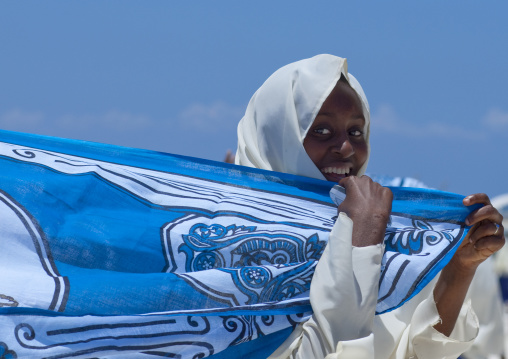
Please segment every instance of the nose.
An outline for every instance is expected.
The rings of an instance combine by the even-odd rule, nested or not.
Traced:
[[[350,139],[346,136],[344,137],[338,138],[332,148],[332,152],[339,155],[344,158],[348,158],[354,155],[355,151],[353,146],[350,141]]]

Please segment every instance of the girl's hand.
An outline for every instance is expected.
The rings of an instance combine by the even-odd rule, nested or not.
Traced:
[[[485,260],[497,251],[501,249],[505,242],[504,232],[504,228],[502,224],[503,218],[501,214],[491,205],[489,198],[485,193],[469,195],[463,201],[463,205],[468,206],[476,204],[484,204],[478,209],[473,211],[466,219],[466,224],[472,226],[467,236],[457,251],[452,260],[458,270],[471,271],[475,271],[479,264]]]
[[[392,206],[393,195],[391,190],[373,181],[369,177],[365,175],[361,177],[351,176],[344,178],[338,183],[346,189],[346,199],[338,206],[338,212],[345,212],[353,221],[353,240],[352,244],[357,247],[367,246],[382,243],[383,241]]]
[[[475,273],[477,266],[501,248],[505,244],[504,231],[502,221],[503,217],[491,204],[487,194],[473,194],[463,200],[464,206],[470,206],[476,204],[484,204],[480,208],[470,213],[466,220],[466,224],[473,226],[459,247],[451,260],[443,269],[434,290],[434,299],[442,321],[433,327],[447,336],[451,334],[459,314],[463,302]]]

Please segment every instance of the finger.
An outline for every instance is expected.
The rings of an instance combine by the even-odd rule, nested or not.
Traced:
[[[342,178],[338,183],[339,185],[343,187],[347,190],[347,189],[351,184],[352,178],[355,176],[349,176]]]
[[[383,192],[384,196],[388,198],[390,201],[391,203],[393,200],[393,193],[390,188],[384,187],[382,187]]]
[[[479,240],[474,244],[474,248],[484,257],[488,257],[502,248],[505,243],[504,238],[499,236],[487,236],[489,237],[484,237]]]
[[[494,234],[494,235],[498,235],[504,238],[504,227],[501,223],[500,225],[496,224],[497,228],[495,233]]]
[[[470,243],[474,243],[484,237],[493,236],[502,236],[502,232],[497,225],[489,221],[483,221],[477,226],[470,230],[471,234],[469,238]]]
[[[361,178],[360,178],[356,176],[348,176],[343,178],[339,181],[339,185],[343,186],[347,191],[347,188],[354,186],[358,187],[361,182]]]
[[[498,224],[502,222],[503,218],[501,214],[492,205],[488,204],[470,213],[466,219],[466,224],[470,226],[485,220]]]
[[[484,193],[479,193],[471,195],[470,195],[464,198],[462,203],[466,206],[470,206],[476,204],[484,204],[486,205],[491,204],[489,197]]]

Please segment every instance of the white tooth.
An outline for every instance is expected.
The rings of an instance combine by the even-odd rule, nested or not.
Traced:
[[[325,173],[332,173],[341,175],[348,174],[349,174],[350,170],[350,168],[344,168],[330,167],[326,167],[328,168],[324,168],[323,171]]]

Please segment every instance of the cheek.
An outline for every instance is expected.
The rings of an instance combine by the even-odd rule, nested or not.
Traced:
[[[366,143],[363,143],[363,144],[356,146],[355,151],[358,163],[360,166],[364,164],[366,161],[368,157],[368,148]]]
[[[321,155],[322,150],[318,143],[309,139],[308,141],[307,137],[304,141],[303,145],[306,152],[312,161],[317,165],[317,161],[318,162]]]

